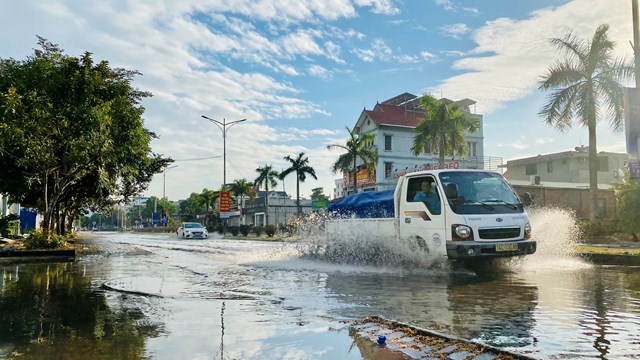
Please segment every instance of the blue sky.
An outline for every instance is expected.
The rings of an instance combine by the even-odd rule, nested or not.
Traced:
[[[155,177],[145,195],[162,196],[163,190],[171,200],[182,199],[205,188],[218,189],[222,182],[222,131],[200,116],[229,121],[246,118],[245,122],[227,130],[227,181],[243,178],[254,181],[257,167],[271,164],[278,170],[288,166],[282,157],[305,152],[319,179],[301,184],[301,195],[309,196],[313,187],[324,187],[325,194],[332,195],[336,175],[329,170],[340,152],[326,150],[326,145],[344,143],[347,137],[346,126],[352,127],[362,110],[406,91],[417,95],[432,93],[452,99],[470,98],[477,101],[476,112],[484,115],[485,154],[506,160],[567,150],[588,144],[587,129],[576,127],[562,134],[546,126],[537,114],[546,97],[537,90],[537,81],[558,56],[547,40],[573,32],[583,38],[591,37],[599,24],[610,24],[609,36],[617,43],[615,57],[631,57],[631,0],[596,1],[592,0],[494,0],[472,1],[440,0],[184,0],[180,1],[2,0],[0,19],[0,58],[25,59],[37,45],[36,34],[60,45],[68,54],[78,56],[89,50],[96,60],[108,60],[112,65],[142,72],[133,85],[153,93],[155,97],[144,100],[146,127],[161,136],[153,144],[154,151],[176,159],[175,168]],[[624,133],[610,133],[605,120],[598,127],[598,151],[625,152]],[[293,176],[277,187],[295,195],[295,181]]]

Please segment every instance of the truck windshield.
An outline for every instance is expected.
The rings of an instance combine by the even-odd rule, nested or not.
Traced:
[[[439,173],[439,178],[444,189],[447,200],[454,212],[461,214],[517,213],[523,212],[523,206],[516,194],[506,181],[500,174],[492,172],[477,172],[452,171]]]

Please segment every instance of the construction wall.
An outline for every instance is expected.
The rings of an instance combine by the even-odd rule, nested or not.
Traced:
[[[552,188],[535,185],[528,186],[524,185],[512,185],[521,198],[524,192],[528,192],[532,195],[535,205],[539,207],[546,206],[554,206],[574,210],[578,219],[589,219],[589,209],[590,205],[589,194],[589,189],[583,188]],[[598,189],[598,196],[599,201],[598,216],[603,219],[613,220],[617,218],[615,193],[613,189]]]

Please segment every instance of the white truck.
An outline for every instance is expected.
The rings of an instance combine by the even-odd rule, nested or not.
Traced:
[[[500,173],[482,170],[457,169],[453,170],[431,170],[409,173],[399,178],[395,190],[365,192],[345,197],[334,202],[329,209],[332,218],[325,223],[328,238],[338,241],[357,229],[362,236],[402,241],[413,241],[432,256],[440,256],[455,260],[476,260],[501,257],[521,256],[535,253],[537,244],[531,237],[531,225],[525,209],[516,193]],[[429,187],[422,183],[430,183],[430,194],[415,195]],[[425,196],[436,199],[429,202],[423,202]]]

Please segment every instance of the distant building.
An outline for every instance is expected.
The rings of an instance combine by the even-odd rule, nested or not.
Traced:
[[[576,147],[574,151],[567,151],[507,161],[503,167],[507,169],[504,175],[521,196],[525,191],[532,195],[535,203],[540,206],[553,205],[575,210],[578,218],[585,219],[589,218],[589,170],[588,147]],[[616,203],[613,185],[617,184],[622,182],[621,171],[627,165],[628,155],[623,153],[599,152],[598,157],[598,212],[597,217],[604,219],[614,219],[616,215]]]
[[[417,156],[411,152],[416,127],[419,121],[425,117],[425,112],[419,103],[420,97],[409,93],[404,93],[377,104],[370,110],[364,109],[361,113],[354,126],[353,131],[360,134],[373,132],[376,136],[374,145],[378,150],[378,162],[376,166],[376,172],[371,174],[364,168],[358,169],[357,180],[358,191],[368,191],[390,189],[395,187],[398,177],[406,173],[427,169],[436,169],[440,166],[437,144],[425,144],[425,149],[423,153]],[[473,107],[475,101],[468,99],[454,101],[444,98],[442,100],[459,104],[463,110],[470,114],[480,122],[479,130],[473,134],[465,133],[469,153],[448,155],[445,164],[446,168],[464,168],[481,169],[501,165],[501,159],[492,159],[495,163],[490,163],[491,159],[484,157],[483,146],[483,116],[474,112]],[[348,176],[345,172],[342,179],[336,180],[336,187],[334,191],[334,198],[344,197],[348,184]],[[358,166],[362,161],[358,159]]]
[[[245,204],[240,216],[236,216],[229,219],[229,225],[239,225],[244,224],[248,225],[263,226],[267,225],[266,220],[266,216],[268,212],[268,223],[279,226],[283,226],[289,224],[291,218],[297,215],[297,202],[295,198],[290,198],[285,191],[269,191],[268,208],[266,206],[266,191],[259,191],[255,199],[245,199]],[[302,213],[308,213],[312,211],[312,200],[300,198],[300,205]]]

